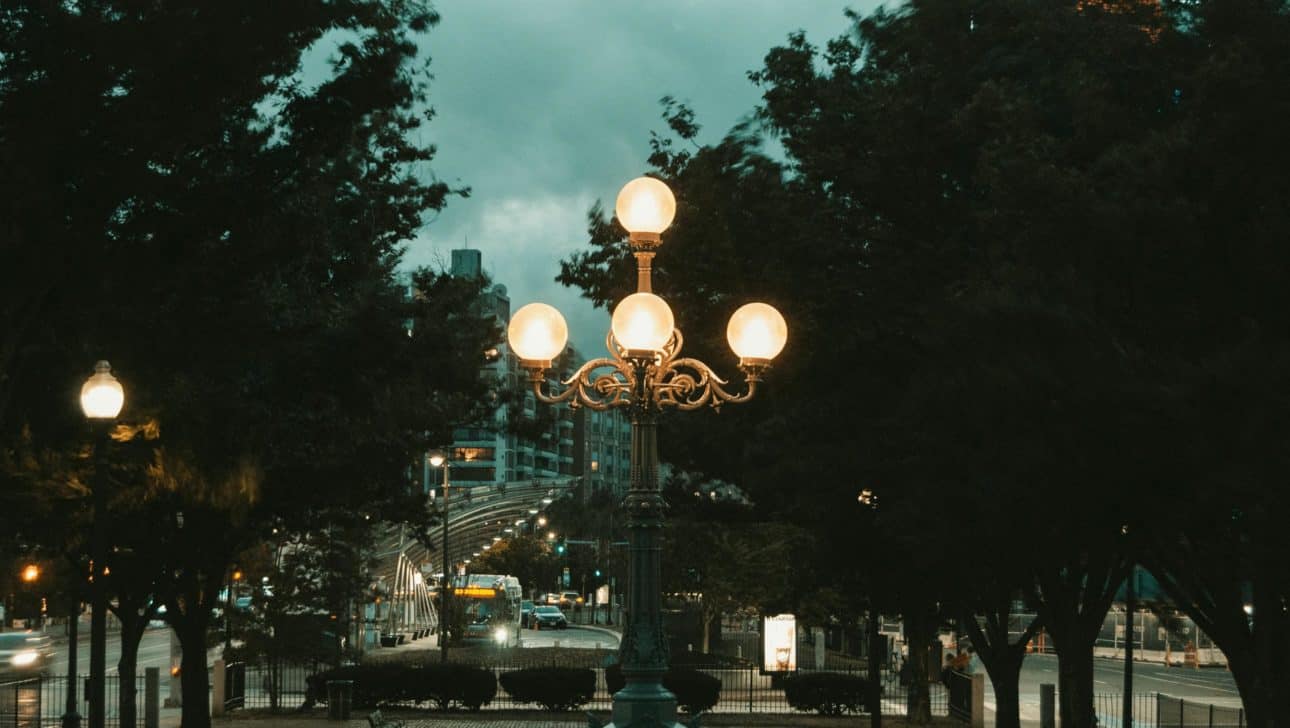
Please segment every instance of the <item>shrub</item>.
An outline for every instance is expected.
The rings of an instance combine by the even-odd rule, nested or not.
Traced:
[[[562,711],[575,709],[588,703],[594,697],[596,686],[596,675],[593,670],[584,668],[550,667],[538,667],[505,672],[499,678],[502,688],[517,702],[538,704],[549,711]]]
[[[717,678],[697,670],[673,666],[664,676],[662,682],[664,687],[676,696],[678,707],[689,715],[694,715],[712,708],[718,703],[722,682]],[[605,676],[608,689],[611,694],[619,691],[626,685],[619,663],[606,668]]]
[[[459,664],[433,664],[429,666],[393,664],[365,664],[327,670],[307,677],[306,704],[312,704],[327,701],[327,682],[334,680],[349,680],[353,682],[352,703],[355,708],[372,708],[394,703],[411,703],[431,702],[443,710],[455,705],[471,710],[478,710],[496,696],[497,686],[496,679],[491,670]]]
[[[792,708],[801,711],[815,711],[822,715],[837,715],[862,712],[866,702],[866,681],[861,677],[837,673],[820,672],[792,675],[785,678],[782,682],[787,701]]]
[[[454,703],[469,710],[476,711],[493,700],[497,692],[497,678],[490,669],[450,663],[429,665],[414,671],[417,682],[414,700],[434,702],[440,709],[447,709]]]

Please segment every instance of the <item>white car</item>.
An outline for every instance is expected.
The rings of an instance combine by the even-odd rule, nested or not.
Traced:
[[[23,676],[48,675],[54,657],[54,653],[51,638],[44,634],[30,631],[0,633],[0,674]]]

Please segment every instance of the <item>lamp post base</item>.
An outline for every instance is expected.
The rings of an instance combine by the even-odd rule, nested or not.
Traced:
[[[643,683],[630,683],[613,696],[611,723],[603,726],[593,717],[589,722],[590,728],[687,728],[676,720],[676,701],[675,696],[658,683],[641,682]]]

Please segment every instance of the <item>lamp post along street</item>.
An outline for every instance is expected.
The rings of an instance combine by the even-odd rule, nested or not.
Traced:
[[[78,705],[76,684],[78,679],[77,671],[78,659],[78,628],[80,608],[79,594],[73,594],[70,599],[71,605],[69,609],[67,630],[68,640],[68,652],[67,685],[65,703],[65,711],[61,719],[61,728],[80,728],[81,722],[81,717],[78,712]]]
[[[450,464],[445,454],[436,454],[431,456],[430,461],[433,466],[442,468],[443,475],[442,482],[442,509],[443,517],[441,561],[443,566],[440,590],[440,608],[438,618],[438,634],[441,662],[446,663],[448,659],[447,622],[449,594],[451,578],[449,572],[448,545],[449,468]]]
[[[508,327],[508,341],[529,375],[529,381],[537,400],[547,404],[566,403],[595,410],[626,408],[631,423],[630,490],[623,503],[629,519],[630,575],[626,617],[620,647],[620,661],[627,686],[614,695],[611,727],[675,726],[676,700],[661,684],[670,663],[661,610],[661,533],[664,505],[658,482],[657,418],[663,409],[693,410],[749,401],[772,359],[784,348],[788,329],[780,313],[766,303],[749,303],[735,312],[727,326],[727,338],[737,357],[748,388],[742,394],[726,391],[726,382],[700,360],[680,356],[683,340],[666,302],[652,292],[652,260],[675,213],[675,199],[664,183],[644,176],[626,184],[617,197],[616,213],[629,238],[637,263],[637,292],[625,297],[614,309],[606,345],[610,356],[588,361],[555,388],[548,388],[547,372],[568,341],[567,325],[557,309],[533,302],[516,311]]]
[[[105,728],[106,630],[107,595],[103,578],[106,574],[106,545],[105,541],[107,469],[106,464],[107,449],[111,428],[124,403],[124,393],[121,385],[111,373],[110,363],[102,360],[95,364],[95,372],[83,385],[80,397],[83,412],[90,423],[94,436],[94,465],[92,490],[93,518],[91,528],[90,567],[91,625],[89,700],[89,728]],[[75,674],[73,666],[68,674]]]

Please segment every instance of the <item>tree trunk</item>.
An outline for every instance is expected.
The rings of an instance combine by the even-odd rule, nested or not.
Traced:
[[[907,664],[909,675],[907,721],[912,723],[927,724],[931,722],[931,715],[927,660],[930,641],[935,636],[937,620],[936,614],[919,609],[907,610],[904,618],[909,654]]]
[[[1088,641],[1087,645],[1079,649],[1065,644],[1058,654],[1060,721],[1061,728],[1094,728],[1093,687],[1093,656],[1092,641]]]
[[[1016,642],[1012,642],[1008,629],[1011,618],[1011,594],[1005,593],[993,600],[992,607],[984,614],[984,626],[975,614],[965,613],[960,619],[960,624],[965,626],[974,648],[990,677],[996,699],[996,728],[1019,728],[1019,676],[1026,652],[1026,645],[1040,627],[1041,621],[1037,618],[1031,621],[1019,636]]]
[[[713,616],[708,613],[707,610],[703,610],[702,615],[703,628],[702,637],[702,652],[705,654],[710,654],[710,641],[711,625]]]
[[[138,652],[140,642],[148,620],[140,618],[132,621],[121,620],[120,640],[121,644],[121,653],[118,663],[119,685],[118,699],[119,707],[119,719],[121,728],[135,728],[137,720],[136,679]]]
[[[996,713],[995,728],[1020,728],[1019,697],[1019,677],[1022,661],[1018,660],[1010,664],[1000,663],[989,671],[996,703]]]
[[[182,649],[181,674],[182,701],[181,728],[210,728],[210,702],[207,666],[206,629],[208,620],[186,614],[181,624],[176,627]],[[222,700],[224,696],[215,696],[215,699]]]

